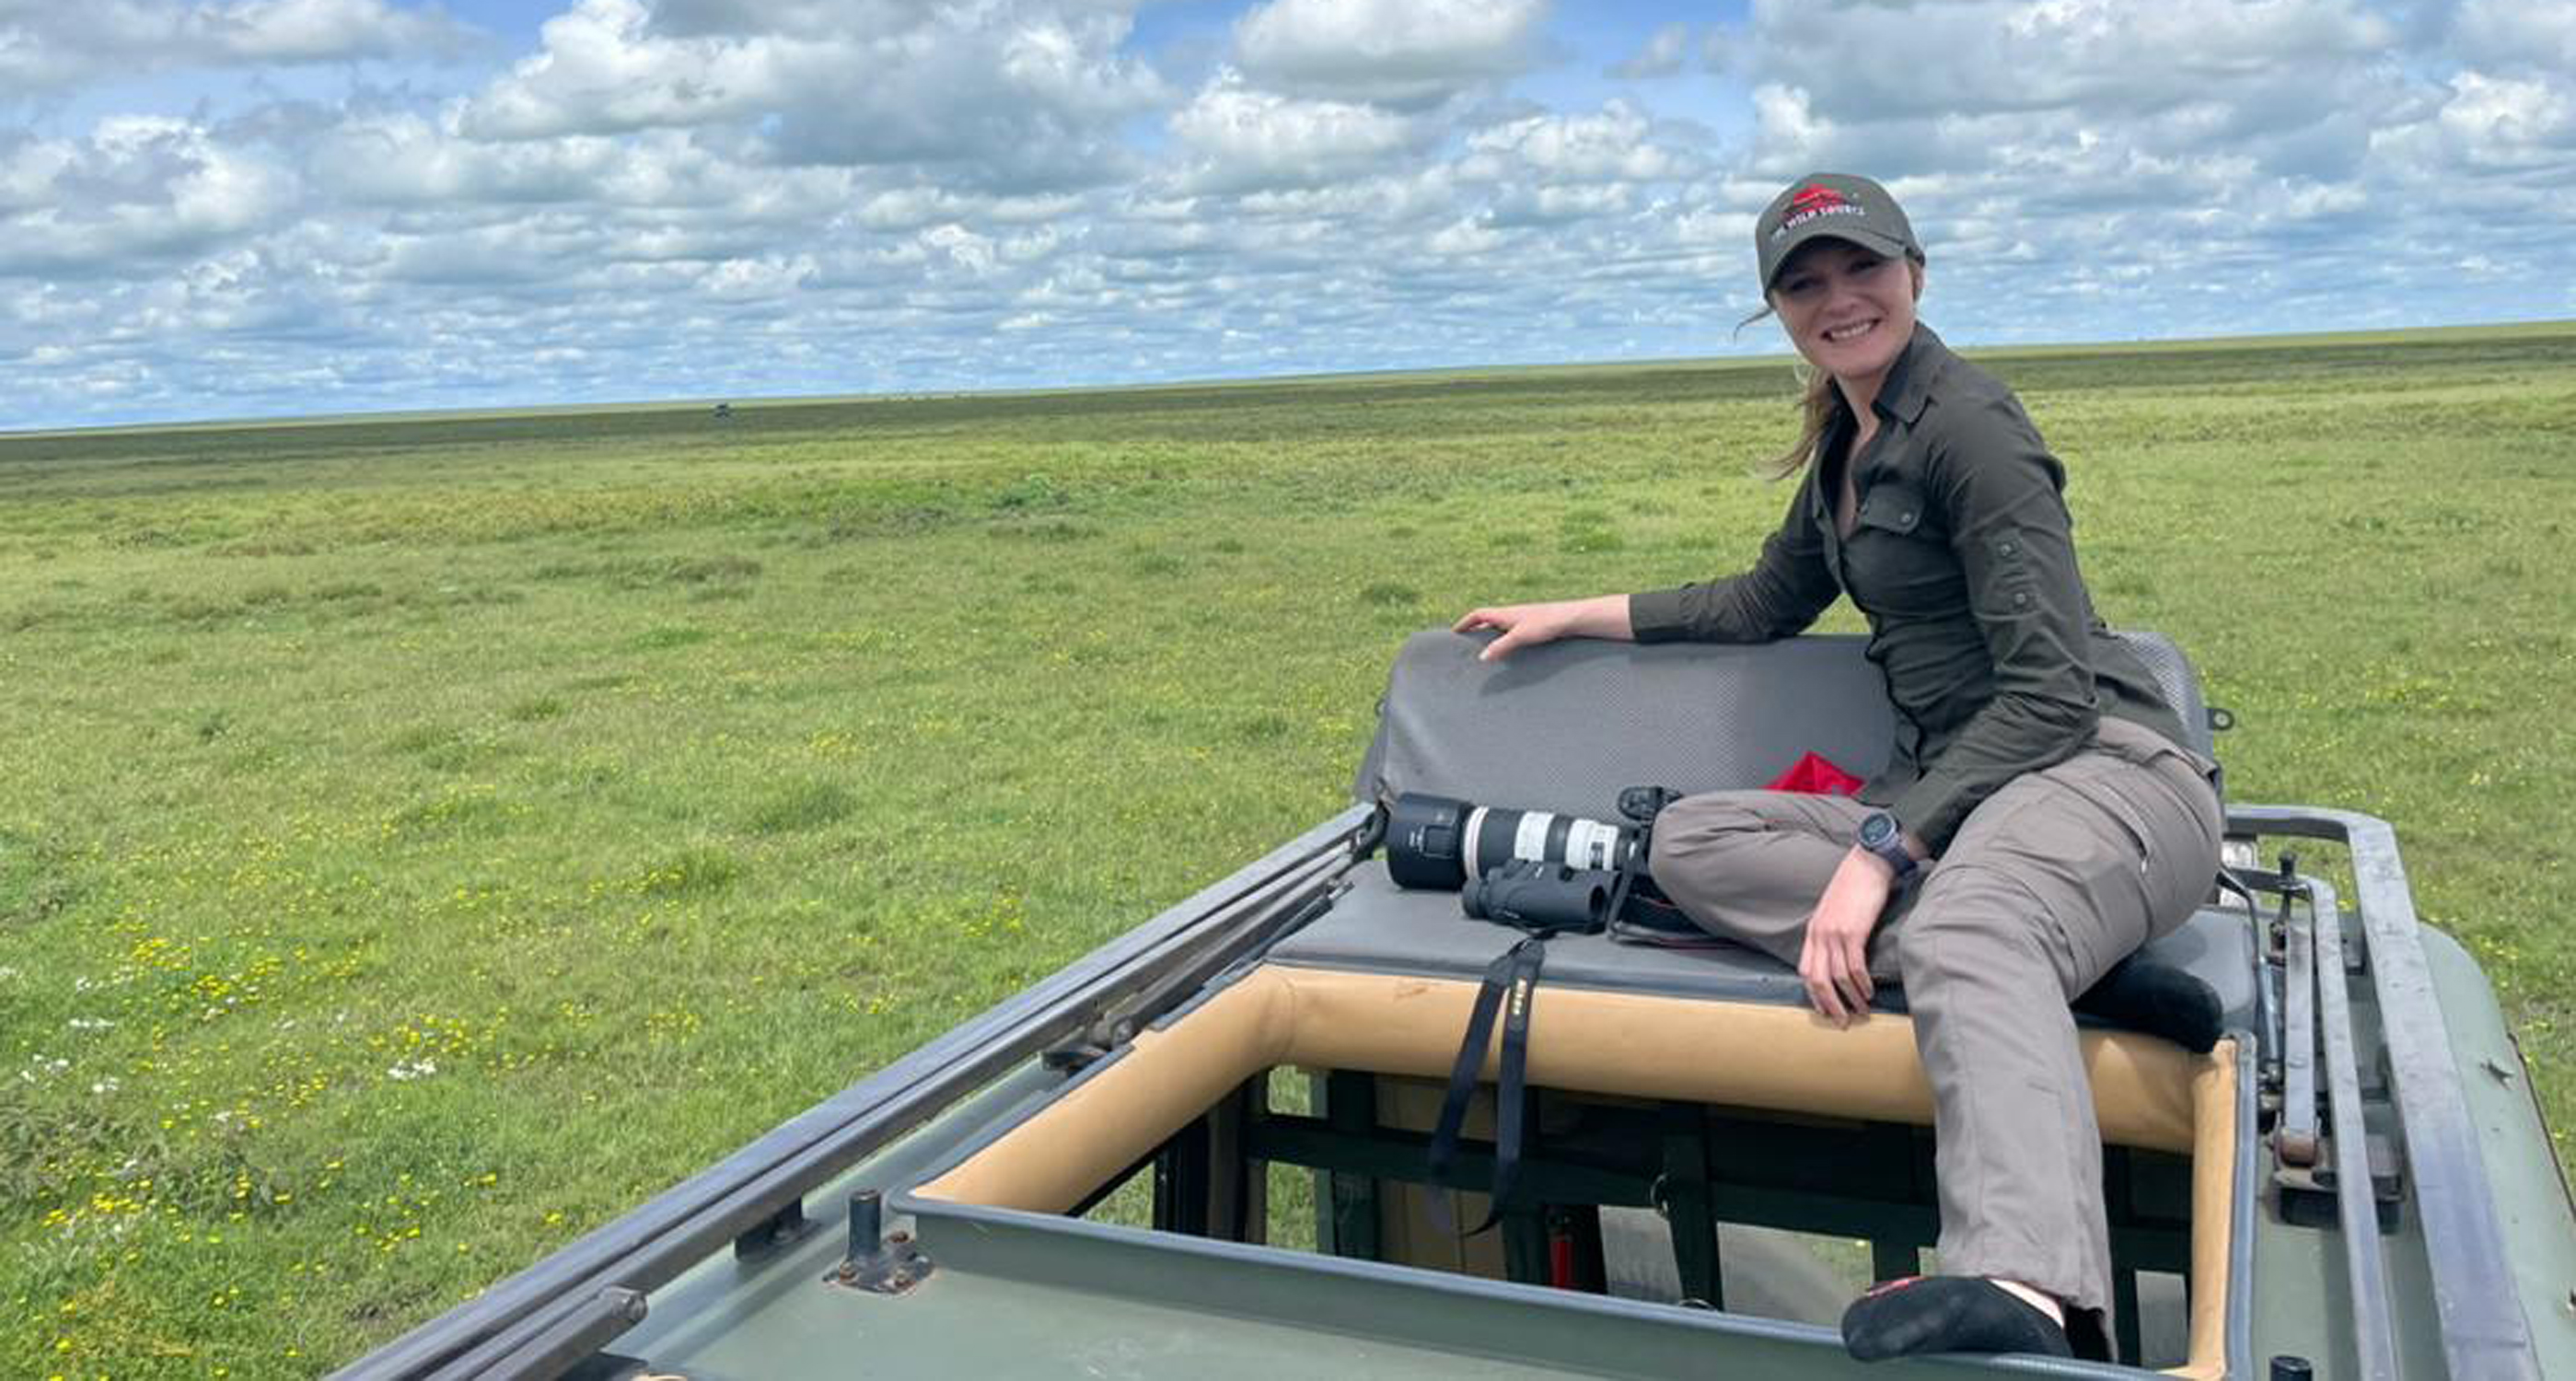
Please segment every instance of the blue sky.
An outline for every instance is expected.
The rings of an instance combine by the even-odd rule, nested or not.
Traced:
[[[1957,344],[2124,340],[2576,317],[2576,4],[2487,0],[1999,0],[1552,4],[1545,0],[586,0],[529,6],[488,0],[0,0],[0,429],[373,410],[1077,385],[1327,371],[1777,352],[1774,328],[1734,329],[1755,308],[1750,221],[1788,179],[1825,167],[1879,176],[1907,203],[1932,260],[1923,314]]]

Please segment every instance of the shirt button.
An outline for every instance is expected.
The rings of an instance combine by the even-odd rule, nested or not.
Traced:
[[[2000,554],[2007,557],[2014,555],[2017,549],[2015,544],[2009,540],[1998,545]]]
[[[1915,521],[1916,515],[1914,511],[1908,510],[1900,513],[1899,518],[1899,522],[1909,524]]]
[[[2013,597],[2013,603],[2016,608],[2023,608],[2028,606],[2030,598],[2027,592],[2016,592]]]

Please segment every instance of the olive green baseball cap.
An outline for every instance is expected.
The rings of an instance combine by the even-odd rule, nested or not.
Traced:
[[[1762,287],[1767,295],[1782,264],[1801,245],[1818,238],[1841,238],[1888,257],[1907,256],[1919,261],[1925,257],[1904,213],[1883,186],[1868,178],[1848,174],[1814,173],[1796,181],[1777,195],[1756,222],[1755,237]]]

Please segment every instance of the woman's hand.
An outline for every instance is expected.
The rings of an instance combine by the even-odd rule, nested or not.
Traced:
[[[1846,854],[1808,920],[1798,970],[1814,1008],[1841,1029],[1854,1018],[1864,1015],[1875,988],[1868,971],[1867,947],[1893,888],[1893,871],[1885,861],[1857,847]]]
[[[1453,625],[1453,631],[1465,633],[1487,628],[1502,634],[1480,651],[1479,661],[1499,660],[1520,648],[1572,636],[1586,636],[1626,641],[1634,638],[1625,594],[1582,599],[1481,607],[1469,611]]]

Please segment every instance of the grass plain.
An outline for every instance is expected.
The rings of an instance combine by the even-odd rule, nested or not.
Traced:
[[[1790,371],[1774,362],[1513,371],[1059,394],[631,410],[0,437],[0,1350],[0,1373],[29,1376],[294,1376],[333,1367],[522,1266],[1339,807],[1399,639],[1475,603],[1665,585],[1740,565],[1787,498],[1753,473],[1790,427]],[[2184,347],[2018,352],[1993,358],[2067,462],[2088,577],[2106,617],[2174,635],[2240,726],[2220,741],[2236,799],[2344,805],[2395,821],[2424,914],[2471,946],[2499,987],[2556,1128],[2576,1127],[2576,902],[2569,894],[2576,633],[2560,564],[2576,532],[2576,326]]]

